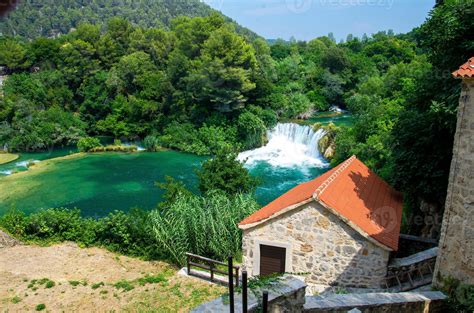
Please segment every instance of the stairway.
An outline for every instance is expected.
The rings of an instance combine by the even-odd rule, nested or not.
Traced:
[[[388,273],[386,279],[386,288],[388,292],[401,292],[408,291],[431,284],[433,277],[433,273],[439,248],[435,247],[404,258],[396,258],[391,261],[388,267]]]

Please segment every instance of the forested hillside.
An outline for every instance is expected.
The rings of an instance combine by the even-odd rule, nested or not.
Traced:
[[[40,36],[53,37],[63,34],[67,34],[70,30],[78,27],[80,23],[85,23],[101,24],[113,17],[122,17],[134,25],[145,28],[152,27],[169,27],[172,19],[179,16],[204,17],[217,12],[201,1],[197,0],[95,0],[91,1],[77,0],[63,0],[59,1],[49,0],[43,1],[31,0],[29,1],[20,1],[17,8],[0,20],[0,33],[9,36],[21,36],[27,38],[35,38]],[[251,36],[256,36],[251,31],[235,24],[240,33]]]

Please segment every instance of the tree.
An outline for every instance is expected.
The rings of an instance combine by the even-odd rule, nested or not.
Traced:
[[[251,81],[252,75],[256,68],[256,63],[255,52],[253,48],[250,44],[246,43],[244,39],[235,33],[231,27],[222,27],[212,33],[208,40],[204,43],[202,54],[199,60],[198,71],[190,77],[190,80],[196,80],[196,96],[205,110],[209,111],[213,109],[222,112],[231,112],[244,107],[247,101],[248,93],[256,87],[255,83]]]
[[[202,165],[202,169],[197,171],[197,173],[199,180],[199,189],[204,194],[212,190],[219,190],[226,193],[226,194],[233,195],[240,193],[250,193],[254,191],[258,184],[258,180],[250,175],[248,171],[241,162],[237,160],[237,154],[228,150],[220,150],[212,159],[205,161]]]
[[[24,68],[28,67],[26,56],[26,50],[23,44],[20,43],[16,40],[12,38],[7,38],[0,41],[0,64],[7,66],[11,70],[15,70]]]

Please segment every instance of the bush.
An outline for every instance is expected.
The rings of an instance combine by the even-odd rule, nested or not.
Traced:
[[[230,195],[241,193],[249,193],[254,191],[260,181],[256,178],[252,177],[242,163],[237,160],[237,154],[228,150],[221,150],[214,158],[206,161],[202,164],[202,169],[197,171],[197,173],[199,180],[199,189],[204,194],[211,190],[220,190]]]
[[[150,214],[153,232],[160,248],[165,256],[174,263],[181,265],[185,264],[185,253],[190,252],[224,261],[230,255],[235,255],[241,250],[241,233],[236,224],[257,209],[258,205],[251,196],[239,194],[234,196],[229,196],[217,191],[212,191],[204,196],[188,195],[180,195],[172,205],[165,211],[154,210]]]
[[[448,301],[447,301],[449,309],[454,312],[474,312],[474,285],[463,284],[458,280],[451,277],[447,277],[442,279],[442,284],[443,286],[442,291],[448,295]]]
[[[193,124],[187,123],[172,123],[165,128],[163,135],[159,137],[160,142],[162,146],[167,148],[174,149],[182,151],[199,155],[208,155],[210,152],[209,148],[200,140],[196,128]]]
[[[91,245],[95,242],[94,221],[90,219],[85,219],[80,216],[80,210],[58,209],[50,209],[37,212],[26,217],[22,212],[15,210],[10,211],[0,218],[0,226],[13,235],[25,240],[40,240],[49,242],[68,241],[74,241],[86,245]]]
[[[149,213],[139,209],[133,209],[128,213],[120,211],[116,211],[103,218],[98,220],[96,228],[97,243],[104,246],[113,251],[125,254],[142,257],[148,259],[154,259],[159,257],[160,250],[156,243],[151,231],[151,225],[148,217]]]
[[[83,138],[82,138],[78,141],[77,146],[78,150],[82,152],[88,152],[95,148],[100,147],[101,145],[100,141],[98,138],[90,137],[85,137]]]
[[[237,123],[238,127],[238,132],[240,140],[243,142],[243,148],[247,150],[262,146],[265,141],[266,131],[266,127],[264,122],[256,115],[248,111],[241,114],[238,119]]]
[[[146,144],[153,148],[160,145],[165,147],[199,155],[209,155],[216,152],[221,149],[239,146],[237,140],[237,131],[235,127],[228,127],[212,125],[211,126],[204,124],[202,127],[198,128],[192,124],[188,123],[177,124],[179,123],[173,123],[164,129],[164,134],[158,138],[158,142],[155,142],[155,138],[149,136]]]
[[[146,150],[151,152],[155,152],[160,150],[161,148],[161,146],[159,138],[156,136],[150,135],[144,138],[143,144]]]

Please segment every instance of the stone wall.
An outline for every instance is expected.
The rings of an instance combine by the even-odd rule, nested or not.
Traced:
[[[415,312],[426,313],[445,312],[444,307],[444,301],[446,296],[440,292],[422,292],[418,293],[377,293],[357,294],[335,295],[324,297],[307,297],[303,312],[312,313],[322,313],[324,312],[339,313],[353,312],[349,310],[355,309],[359,312],[368,313],[384,313]]]
[[[250,275],[259,275],[259,245],[263,244],[283,247],[287,249],[286,267],[285,271],[292,273],[304,273],[305,282],[310,286],[333,286],[367,288],[376,288],[381,286],[386,275],[389,252],[365,238],[326,209],[317,202],[313,201],[298,208],[274,218],[251,229],[244,230],[243,239],[243,265]]]
[[[468,284],[474,284],[474,79],[465,79],[463,81],[453,153],[447,197],[439,247],[440,249],[435,271],[435,284],[439,285],[442,277],[452,277]]]

